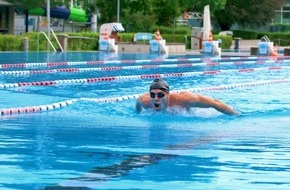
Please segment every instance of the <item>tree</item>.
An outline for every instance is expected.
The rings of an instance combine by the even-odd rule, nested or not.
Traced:
[[[154,13],[156,16],[157,22],[156,20],[157,25],[162,25],[169,26],[173,23],[175,18],[180,15],[179,5],[177,1],[175,0],[157,0],[159,1],[155,1],[153,5],[154,5]]]
[[[227,0],[227,2],[224,9],[216,11],[214,14],[214,16],[222,31],[223,30],[229,30],[233,24],[238,24],[239,26],[246,27],[254,29],[258,27],[263,26],[270,22],[275,16],[275,10],[279,9],[285,2],[285,0],[231,0]]]
[[[141,30],[145,31],[145,30],[149,31],[157,25],[170,26],[178,16],[181,16],[184,11],[198,12],[203,13],[203,7],[210,4],[210,11],[213,18],[212,21],[216,21],[221,30],[229,30],[235,23],[242,27],[255,28],[266,25],[275,17],[275,10],[279,9],[284,4],[286,0],[207,0],[119,0],[121,4],[120,11],[120,19],[123,24],[130,26],[131,31]],[[89,13],[99,12],[100,16],[99,23],[116,22],[117,20],[117,4],[118,0],[74,0],[74,2],[81,6],[85,10]],[[23,10],[23,13],[31,8],[42,7],[46,7],[46,0],[6,0],[15,4],[18,8],[18,10]],[[51,7],[65,4],[68,8],[70,0],[50,0],[51,4]]]
[[[127,0],[126,2],[125,0],[125,5],[122,5],[122,12],[124,13],[122,18],[121,21],[127,29],[131,32],[136,32],[140,31],[145,32],[152,31],[154,26],[155,26],[156,21],[156,17],[154,13],[153,6],[153,0],[141,0],[133,1]],[[124,1],[121,2],[124,4]]]
[[[218,10],[224,9],[226,4],[227,0],[192,0],[179,0],[179,2],[180,6],[184,8],[185,10],[190,11],[197,11],[202,13],[205,6],[207,5],[211,6],[210,7],[211,14]]]
[[[101,23],[114,22],[117,20],[117,0],[110,0],[110,2],[109,4],[107,0],[97,0],[94,5],[100,14],[100,20],[99,20]],[[122,13],[123,12],[119,13],[122,14]]]

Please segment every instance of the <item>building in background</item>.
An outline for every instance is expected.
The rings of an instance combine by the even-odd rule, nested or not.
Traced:
[[[3,34],[13,34],[14,32],[14,8],[13,4],[7,2],[2,0],[0,0],[0,33]]]
[[[283,7],[282,7],[278,10],[276,10],[276,16],[274,20],[273,19],[273,23],[282,23],[280,24],[286,23],[290,23],[290,0],[286,0],[286,2]]]

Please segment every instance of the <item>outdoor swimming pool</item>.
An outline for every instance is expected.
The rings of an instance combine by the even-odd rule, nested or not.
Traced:
[[[198,57],[179,55],[165,57],[143,54],[104,54],[91,52],[73,53],[0,53],[0,108],[1,112],[0,155],[0,189],[47,189],[213,189],[290,189],[290,98],[289,57],[284,57],[277,59],[261,57],[223,57],[219,59],[202,59]],[[212,109],[193,108],[189,114],[180,110],[173,114],[155,114],[148,112],[137,114],[134,109],[135,99],[138,95],[148,90],[150,84],[155,77],[165,77],[173,91],[188,90],[216,98],[230,105],[241,113],[237,116],[224,115]]]

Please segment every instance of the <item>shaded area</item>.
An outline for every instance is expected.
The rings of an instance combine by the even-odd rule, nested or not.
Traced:
[[[82,177],[72,178],[67,181],[56,186],[49,186],[44,188],[45,190],[70,189],[68,190],[79,189],[91,189],[90,186],[98,186],[98,183],[91,184],[94,182],[103,182],[108,180],[112,178],[116,178],[124,176],[129,174],[133,170],[156,164],[163,160],[171,159],[180,155],[176,154],[171,154],[151,153],[153,154],[137,155],[132,155],[128,158],[119,163],[108,166],[100,167],[95,167]],[[210,143],[228,135],[217,135],[215,136],[210,136],[192,140],[187,142],[183,144],[173,145],[168,146],[163,150],[187,150]]]

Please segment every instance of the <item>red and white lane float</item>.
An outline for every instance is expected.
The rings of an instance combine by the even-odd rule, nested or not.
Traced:
[[[69,84],[86,83],[107,82],[115,81],[130,80],[134,80],[148,78],[161,78],[176,77],[180,77],[187,76],[185,77],[193,76],[206,75],[210,75],[226,73],[243,73],[250,72],[269,71],[286,69],[290,69],[290,66],[270,66],[272,67],[250,68],[237,69],[217,70],[207,70],[203,71],[187,72],[172,73],[160,74],[161,73],[153,74],[132,75],[120,76],[116,76],[98,77],[94,78],[72,79],[60,80],[42,81],[26,82],[8,83],[0,84],[0,89],[11,88],[21,87],[34,86],[51,86],[61,84]]]
[[[284,79],[268,80],[264,80],[252,82],[244,83],[237,83],[225,85],[213,86],[196,88],[192,88],[179,90],[175,90],[174,92],[177,92],[185,90],[192,91],[190,92],[196,93],[204,91],[209,91],[226,90],[238,88],[249,87],[261,86],[266,85],[279,84],[284,83],[288,83],[290,82],[290,78],[286,78]],[[80,98],[80,100],[85,101],[90,101],[98,103],[103,102],[119,102],[138,98],[141,94],[134,94],[132,95],[128,95],[116,97],[96,98]]]
[[[98,103],[115,102],[119,102],[138,98],[141,94],[134,94],[132,95],[127,95],[116,97],[94,98],[86,98],[72,99],[65,101],[55,103],[51,104],[34,106],[19,107],[11,108],[6,108],[0,109],[1,116],[5,116],[12,115],[21,114],[36,113],[49,111],[62,108],[73,104],[78,101],[89,101]],[[222,90],[232,89],[237,88],[250,87],[268,85],[285,83],[289,83],[290,82],[290,78],[283,78],[285,79],[266,80],[244,83],[238,83],[225,85],[215,86],[197,88],[183,89],[181,90],[187,90],[193,92],[211,91]],[[179,93],[179,90],[174,91]]]
[[[276,63],[283,64],[287,62],[281,62],[273,60],[262,60],[260,61],[241,61],[219,62],[210,62],[190,63],[168,64],[160,64],[129,66],[118,66],[102,67],[80,68],[63,68],[57,69],[35,70],[20,70],[4,71],[0,71],[0,75],[4,75],[23,76],[39,74],[49,74],[66,72],[71,73],[89,72],[102,71],[109,71],[130,70],[148,69],[161,68],[171,68],[186,67],[207,66],[231,65],[252,64],[274,64]]]
[[[266,61],[273,62],[289,62],[290,57],[289,56],[277,57],[276,58],[265,56],[267,57],[225,57],[219,58],[221,57],[205,58],[187,58],[165,59],[155,59],[133,60],[107,60],[87,61],[65,62],[43,62],[35,63],[37,62],[27,63],[10,63],[0,64],[0,69],[5,70],[3,69],[19,68],[34,69],[50,67],[74,66],[83,65],[87,65],[108,64],[137,64],[150,63],[171,62],[169,63],[178,62],[201,62],[230,61],[228,60],[237,61],[252,61],[256,60],[256,62],[264,62],[262,61],[268,62]]]
[[[11,115],[20,114],[34,113],[50,111],[53,110],[65,107],[74,103],[78,100],[76,99],[70,99],[72,100],[63,101],[50,104],[44,105],[31,106],[21,107],[8,108],[0,109],[1,116]]]

